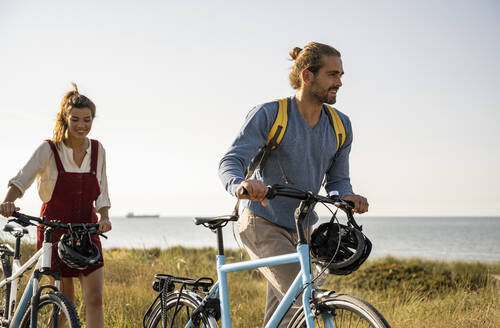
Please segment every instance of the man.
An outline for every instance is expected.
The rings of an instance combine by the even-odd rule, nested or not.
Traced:
[[[252,159],[265,144],[278,111],[278,100],[257,106],[249,113],[239,134],[220,163],[219,175],[227,191],[241,199],[244,207],[239,220],[239,229],[240,237],[245,249],[252,259],[296,252],[297,235],[295,230],[294,211],[300,201],[282,197],[268,201],[264,198],[267,191],[266,185],[278,183],[283,184],[288,183],[316,193],[320,190],[323,179],[326,174],[326,183],[325,188],[328,192],[337,190],[342,198],[354,202],[356,213],[365,213],[368,209],[367,199],[353,192],[349,176],[349,156],[352,140],[352,128],[348,117],[337,111],[346,130],[346,138],[343,146],[337,151],[337,137],[323,104],[335,104],[338,89],[342,86],[341,78],[344,73],[340,53],[332,47],[321,43],[311,42],[302,49],[296,47],[289,53],[295,63],[289,76],[291,86],[296,90],[295,96],[290,97],[287,128],[277,149],[270,152],[264,167],[260,167],[253,176],[245,180],[245,172]],[[299,263],[259,268],[268,281],[264,325],[268,322],[289,287],[300,270]],[[319,219],[315,216],[306,219],[308,235],[311,231],[310,227]],[[280,325],[286,327],[294,312],[290,310]],[[243,194],[243,188],[247,190],[249,194]]]

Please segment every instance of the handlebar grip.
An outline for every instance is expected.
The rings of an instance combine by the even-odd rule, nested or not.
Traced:
[[[36,217],[33,217],[19,212],[15,212],[10,216],[16,218],[15,222],[25,227],[30,225],[34,225],[29,221],[33,221],[31,220],[38,222],[40,221],[40,218]]]
[[[270,199],[274,198],[276,194],[275,190],[271,187],[273,186],[267,186],[268,190],[266,194],[265,198]],[[246,188],[242,187],[241,192],[242,195],[249,195],[248,190]]]
[[[276,191],[272,186],[268,186],[268,190],[265,197],[268,199],[273,199],[276,195]]]
[[[108,239],[108,237],[102,233],[98,231],[99,227],[99,224],[97,223],[80,224],[76,223],[78,224],[71,224],[71,226],[77,228],[75,229],[84,228],[84,225],[87,232],[88,231],[91,235],[96,234],[101,236],[106,239]]]
[[[354,209],[355,205],[355,203],[351,201],[347,200],[342,200],[352,209]]]

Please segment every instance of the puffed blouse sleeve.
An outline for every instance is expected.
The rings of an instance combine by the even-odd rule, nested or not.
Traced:
[[[42,172],[48,168],[51,152],[50,146],[47,142],[43,142],[34,152],[31,157],[22,169],[18,172],[16,176],[9,180],[8,186],[14,186],[18,188],[21,193],[21,198],[25,192],[32,184],[36,178],[38,176],[42,174]]]

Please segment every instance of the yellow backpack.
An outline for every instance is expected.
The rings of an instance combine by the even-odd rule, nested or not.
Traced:
[[[264,165],[270,152],[278,147],[285,133],[287,125],[289,110],[291,106],[290,102],[291,98],[278,99],[279,106],[277,115],[269,133],[266,145],[260,149],[258,153],[253,159],[249,166],[245,179],[249,179],[257,167],[263,168]],[[346,132],[342,121],[336,110],[332,107],[325,104],[323,107],[332,126],[336,134],[337,142],[337,150],[336,154],[338,154],[346,139]]]

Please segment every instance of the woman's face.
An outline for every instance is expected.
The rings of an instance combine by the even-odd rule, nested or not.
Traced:
[[[82,108],[72,108],[69,114],[68,121],[68,131],[67,129],[68,138],[76,140],[86,138],[91,129],[93,120],[92,114],[90,109],[86,107]]]

